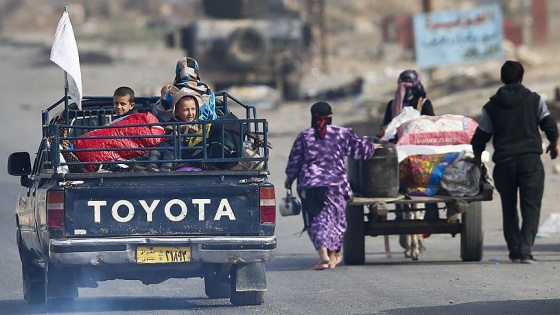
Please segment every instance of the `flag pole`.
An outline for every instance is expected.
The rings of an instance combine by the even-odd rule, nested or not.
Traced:
[[[65,107],[65,111],[68,115],[68,104],[69,106],[68,97],[68,88],[69,90],[68,83],[68,79],[67,77],[68,75],[66,71],[64,71],[64,85]],[[65,5],[64,8],[64,12],[67,13],[68,13],[68,5]],[[66,121],[68,121],[68,117],[66,117]]]
[[[65,78],[64,90],[66,100],[65,105],[69,106],[70,100],[67,98],[72,98],[76,103],[79,109],[81,109],[82,91],[82,83],[78,49],[72,25],[69,18],[68,9],[69,6],[65,6],[63,14],[57,26],[53,43],[51,50],[50,59],[52,61],[64,70],[65,74],[64,78]]]

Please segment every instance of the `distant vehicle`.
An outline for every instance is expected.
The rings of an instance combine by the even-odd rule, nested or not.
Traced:
[[[277,88],[286,100],[299,99],[303,59],[308,48],[311,37],[311,30],[302,20],[299,13],[288,9],[281,0],[262,1],[258,0],[203,0],[202,5],[205,15],[192,23],[168,34],[166,39],[168,47],[183,48],[188,55],[198,60],[204,80],[210,82],[216,90],[221,90],[233,85],[252,85],[263,84]]]

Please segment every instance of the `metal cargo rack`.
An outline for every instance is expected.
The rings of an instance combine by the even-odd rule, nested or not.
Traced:
[[[216,96],[216,105],[217,119],[192,122],[161,122],[150,124],[129,124],[121,126],[110,125],[115,119],[111,96],[87,96],[83,98],[81,109],[67,97],[64,97],[42,112],[42,135],[47,144],[41,147],[49,154],[43,154],[46,163],[51,165],[53,173],[60,173],[63,167],[74,168],[89,165],[102,166],[113,170],[132,171],[132,165],[145,164],[153,162],[142,158],[130,160],[106,161],[83,161],[61,158],[81,152],[106,151],[125,151],[138,150],[146,152],[153,150],[173,150],[173,159],[162,159],[157,162],[188,166],[204,166],[202,170],[225,170],[223,165],[234,165],[244,163],[259,163],[259,168],[251,171],[260,174],[268,174],[268,160],[270,145],[268,141],[268,120],[256,118],[256,107],[244,104],[226,92],[218,92]],[[72,146],[73,140],[84,139],[83,135],[93,130],[109,128],[157,127],[171,126],[173,132],[163,135],[143,135],[87,137],[87,139],[140,138],[163,138],[170,143],[170,148],[152,147],[112,147],[77,149]],[[210,155],[207,150],[209,140],[206,132],[189,134],[181,133],[181,125],[199,125],[204,132],[210,128],[220,128],[219,154]],[[234,145],[236,154],[228,156],[224,134],[227,125],[239,131],[240,141]],[[140,113],[151,112],[159,97],[135,97],[135,109]],[[182,152],[200,150],[201,154],[196,157],[185,158]],[[227,116],[228,113],[233,113],[231,104],[235,106],[235,110],[245,115],[241,118]],[[203,139],[195,146],[188,146],[187,142],[195,136]],[[246,158],[241,154],[245,147],[258,154]],[[248,171],[247,168],[227,168],[228,171]]]

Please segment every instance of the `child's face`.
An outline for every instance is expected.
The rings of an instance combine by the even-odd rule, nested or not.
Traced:
[[[196,104],[195,100],[191,99],[192,98],[188,98],[177,102],[175,110],[175,114],[178,120],[182,121],[187,122],[193,121],[197,119],[196,114],[197,111]]]
[[[114,96],[113,99],[114,112],[119,116],[121,116],[127,114],[134,107],[134,103],[130,101],[130,96],[126,95],[128,96]]]

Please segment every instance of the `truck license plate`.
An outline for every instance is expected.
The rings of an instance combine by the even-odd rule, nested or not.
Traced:
[[[147,264],[170,263],[179,263],[190,262],[191,258],[191,251],[190,247],[182,247],[178,246],[172,247],[148,246],[138,246],[136,250],[138,264]]]

